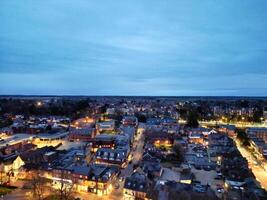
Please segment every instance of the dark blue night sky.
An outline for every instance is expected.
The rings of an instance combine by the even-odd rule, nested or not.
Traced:
[[[48,0],[44,1],[12,0],[0,0],[0,94],[17,94],[86,95],[160,95],[177,96],[182,95],[267,96],[267,1],[250,0],[228,0],[224,1],[214,0],[157,1],[153,0],[132,1],[123,0],[119,1],[99,0],[92,1],[86,0]]]

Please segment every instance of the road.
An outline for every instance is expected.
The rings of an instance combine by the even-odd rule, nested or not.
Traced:
[[[262,188],[267,189],[267,173],[261,165],[259,165],[260,161],[255,158],[248,150],[241,145],[239,141],[235,139],[236,145],[242,156],[247,159],[249,166],[249,167],[252,171],[255,176],[257,181],[260,183]]]
[[[231,123],[227,123],[220,120],[218,121],[212,120],[210,121],[199,121],[199,124],[204,125],[212,125],[210,126],[219,125],[235,125],[235,126],[240,128],[249,127],[265,127],[267,126],[267,122],[261,123],[251,123],[245,122]],[[186,123],[186,121],[184,120],[179,120],[179,123],[182,124]]]
[[[133,149],[136,147],[136,149],[132,151],[132,160],[131,164],[127,164],[129,165],[124,169],[121,172],[121,176],[125,177],[129,177],[132,174],[133,170],[133,165],[137,163],[142,159],[144,142],[144,136],[143,131],[138,129],[138,133],[136,137],[133,145]]]

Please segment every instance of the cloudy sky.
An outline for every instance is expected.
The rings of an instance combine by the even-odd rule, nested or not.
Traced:
[[[118,0],[114,1],[108,0],[47,0],[43,1],[13,0],[0,0],[0,94],[32,94],[83,95],[168,95],[172,96],[181,95],[232,95],[267,96],[267,0],[227,0],[193,1],[161,0]]]

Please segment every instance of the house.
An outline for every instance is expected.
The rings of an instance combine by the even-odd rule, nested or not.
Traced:
[[[95,152],[96,152],[98,148],[114,148],[116,143],[116,137],[117,139],[116,135],[108,134],[98,134],[100,135],[96,135],[96,137],[91,141],[92,147],[92,151]]]
[[[70,141],[79,141],[88,142],[92,140],[92,138],[94,138],[96,134],[96,129],[92,128],[80,128],[76,127],[78,128],[72,128],[70,129],[69,138]]]
[[[53,169],[51,178],[54,182],[54,185],[59,185],[63,178],[64,180],[62,181],[67,181],[71,184],[73,184],[76,191],[83,192],[91,192],[100,195],[106,195],[110,193],[112,189],[112,182],[116,176],[117,176],[119,171],[117,167],[97,164],[91,164],[88,166],[72,166],[68,168],[62,169],[61,168],[57,169]]]
[[[127,126],[122,126],[120,127],[121,133],[121,134],[126,136],[127,137],[130,144],[131,145],[133,143],[135,134],[136,133],[136,129],[135,127]]]
[[[263,139],[265,142],[266,144],[267,142],[267,129],[266,127],[262,127],[258,128],[259,127],[255,127],[251,128],[248,128],[246,131],[247,134],[249,138],[251,138],[255,137]]]
[[[32,140],[32,138],[30,135],[26,134],[16,134],[8,137],[3,140],[0,141],[0,152],[1,150],[2,154],[7,155],[17,152],[23,151],[28,149],[32,147],[33,149],[33,146],[31,145],[29,145]]]
[[[12,176],[16,177],[19,172],[19,171],[24,164],[25,164],[23,160],[22,160],[20,156],[16,155],[12,155],[12,156],[7,157],[3,159],[1,159],[1,165],[0,169],[1,167],[1,172],[3,172]]]
[[[126,178],[125,181],[123,190],[123,194],[124,200],[129,200],[138,199],[143,200],[148,199],[147,197],[148,187],[149,187],[147,178],[145,174],[141,172],[137,172],[136,170],[131,176]]]
[[[138,125],[138,119],[134,116],[124,116],[122,120],[122,124],[125,126],[132,126],[137,127]]]
[[[211,199],[218,200],[218,199],[215,194],[210,188],[205,185],[199,185],[201,184],[195,185],[185,184],[174,181],[164,181],[161,180],[157,181],[152,191],[150,192],[152,199],[169,200],[174,200],[178,199],[177,196],[180,199]]]
[[[192,128],[188,130],[187,131],[188,135],[194,134],[196,133],[204,136],[205,137],[206,137],[212,133],[210,129],[202,127],[197,127],[199,128]]]
[[[0,129],[0,134],[9,135],[13,135],[13,131],[12,128],[8,127],[5,127]]]
[[[115,131],[115,120],[109,120],[111,121],[98,122],[96,125],[96,127],[97,131],[101,133],[102,132],[110,132]]]
[[[50,146],[46,146],[44,147],[35,149],[21,154],[21,157],[25,163],[25,168],[30,169],[28,170],[32,169],[41,168],[46,166],[58,158],[58,154],[55,149],[55,147]]]
[[[167,149],[169,149],[173,146],[174,138],[173,134],[170,134],[166,132],[161,132],[147,131],[145,134],[147,142],[152,144],[156,147],[159,148],[163,147]]]
[[[161,124],[161,119],[159,118],[149,118],[148,120],[147,118],[146,127],[148,131],[162,131],[163,127]]]
[[[230,137],[236,137],[237,133],[236,132],[236,127],[233,125],[221,125],[218,130],[221,132],[225,133]]]
[[[161,119],[161,124],[164,126],[170,127],[175,126],[177,126],[177,120],[176,120],[172,118],[165,118]]]
[[[126,165],[127,159],[129,155],[130,150],[128,149],[119,149],[103,148],[99,148],[96,153],[95,156],[95,162],[98,163],[111,165],[115,165],[120,167],[124,167]]]
[[[204,144],[204,138],[202,134],[198,133],[191,133],[188,137],[188,139],[189,143],[202,144]]]
[[[234,155],[230,157],[228,157],[224,156],[222,160],[221,167],[222,174],[224,175],[226,179],[236,182],[242,182],[247,178],[249,178],[251,174],[249,169],[248,168],[248,163],[246,159],[241,156]]]
[[[152,178],[159,177],[162,175],[163,169],[160,163],[160,159],[157,158],[152,156],[150,153],[144,153],[141,163],[141,167],[143,171],[147,176]]]

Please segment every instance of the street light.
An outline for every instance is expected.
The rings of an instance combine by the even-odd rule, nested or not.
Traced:
[[[42,102],[40,101],[38,101],[37,104],[38,107],[42,106]]]
[[[220,165],[221,165],[221,161],[222,157],[220,156],[218,156],[217,160],[217,164]]]

